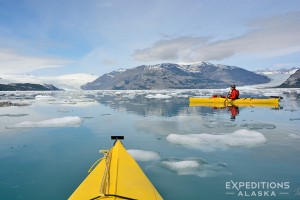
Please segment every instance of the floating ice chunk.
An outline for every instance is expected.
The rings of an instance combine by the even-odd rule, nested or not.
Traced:
[[[204,126],[208,128],[213,128],[220,127],[220,123],[219,123],[215,121],[208,121],[202,124],[204,125]]]
[[[16,102],[4,101],[0,101],[0,107],[4,107],[15,106],[26,106],[31,105],[29,103],[21,102]]]
[[[300,194],[300,188],[296,188],[298,189],[294,190],[294,195],[295,195],[299,196]]]
[[[149,94],[145,96],[145,98],[150,99],[169,99],[173,97],[169,95],[159,94]]]
[[[225,170],[226,167],[222,166],[220,166],[217,164],[209,164],[205,161],[201,159],[192,158],[189,158],[185,159],[168,159],[160,162],[158,165],[167,170],[177,174],[178,175],[195,175],[201,177],[206,177],[217,176],[223,174],[229,174]],[[224,165],[226,165],[227,166],[228,165],[224,163]]]
[[[18,128],[25,128],[44,127],[78,127],[83,122],[81,118],[77,116],[66,116],[68,117],[56,118],[50,119],[42,121],[35,122],[27,121],[22,122],[12,125],[7,126],[5,127],[9,129]]]
[[[209,120],[211,121],[206,121],[203,123],[203,127],[204,125],[206,128],[210,128],[225,127],[235,127],[236,125],[236,124],[232,122],[217,121]]]
[[[262,129],[274,129],[277,127],[273,124],[265,123],[256,122],[258,123],[251,123],[241,124],[240,127],[247,128],[255,130]]]
[[[63,113],[69,113],[73,111],[65,108],[60,108],[56,111]]]
[[[156,152],[150,151],[138,150],[134,149],[130,149],[128,150],[127,150],[132,157],[136,160],[141,161],[151,161],[160,160],[160,157],[158,153]]]
[[[44,101],[50,101],[56,99],[52,96],[48,95],[39,95],[35,96],[36,101],[37,100]]]
[[[166,137],[167,141],[173,144],[181,145],[187,148],[199,149],[205,151],[213,151],[219,149],[225,149],[229,147],[233,147],[242,146],[250,147],[261,144],[265,143],[267,140],[263,134],[255,131],[251,131],[243,129],[227,134],[220,134],[218,135],[202,133],[204,134],[191,134],[183,135],[175,134],[171,134]]]
[[[288,137],[292,139],[300,139],[300,136],[296,134],[289,134]]]
[[[220,162],[216,165],[220,167],[225,167],[223,168],[227,167],[227,164],[222,162]]]
[[[280,92],[267,92],[262,95],[266,96],[282,96],[282,93]]]
[[[29,115],[30,114],[26,114],[21,113],[17,114],[4,114],[0,115],[0,117],[21,117]]]
[[[197,161],[193,160],[186,160],[184,161],[164,161],[161,163],[167,167],[165,168],[169,168],[172,171],[176,172],[179,175],[186,175],[193,174],[200,168],[200,164]]]
[[[300,120],[300,118],[290,118],[290,121]]]

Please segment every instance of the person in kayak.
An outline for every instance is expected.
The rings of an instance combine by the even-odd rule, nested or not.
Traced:
[[[237,90],[235,85],[231,85],[231,91],[228,93],[227,98],[234,100],[234,99],[238,99],[239,97],[239,91]]]

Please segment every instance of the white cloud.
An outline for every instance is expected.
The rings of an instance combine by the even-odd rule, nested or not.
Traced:
[[[70,63],[72,62],[69,60],[59,58],[51,57],[46,57],[29,55],[25,55],[9,49],[0,49],[0,72],[3,73],[18,73],[29,72],[34,70],[43,68],[60,67]]]
[[[209,38],[199,37],[192,37],[188,36],[175,38],[167,40],[161,40],[153,44],[153,46],[148,48],[137,50],[133,55],[136,60],[143,61],[156,61],[167,60],[183,62],[192,62],[214,60],[220,60],[231,57],[238,54],[247,54],[258,55],[266,57],[270,57],[284,55],[300,51],[300,12],[287,13],[287,14],[254,21],[249,25],[250,31],[247,33],[241,36],[228,39],[211,42]]]
[[[166,60],[177,60],[181,58],[189,57],[194,49],[198,47],[204,46],[207,42],[209,38],[201,37],[191,37],[185,36],[167,40],[161,40],[157,42],[151,47],[140,50],[137,50],[133,55],[136,60],[141,61],[145,61]]]

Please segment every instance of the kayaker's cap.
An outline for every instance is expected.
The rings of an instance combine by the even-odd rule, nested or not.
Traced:
[[[236,88],[236,86],[235,85],[231,85],[231,88]]]

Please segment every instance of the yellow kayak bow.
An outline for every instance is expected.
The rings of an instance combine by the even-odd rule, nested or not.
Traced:
[[[104,153],[104,157],[100,161],[98,165],[94,168],[86,178],[73,193],[69,198],[69,200],[100,200],[104,199],[115,200],[133,199],[146,200],[162,200],[162,198],[155,188],[143,172],[137,163],[126,150],[120,140],[116,139],[115,143],[112,149],[103,151]]]

